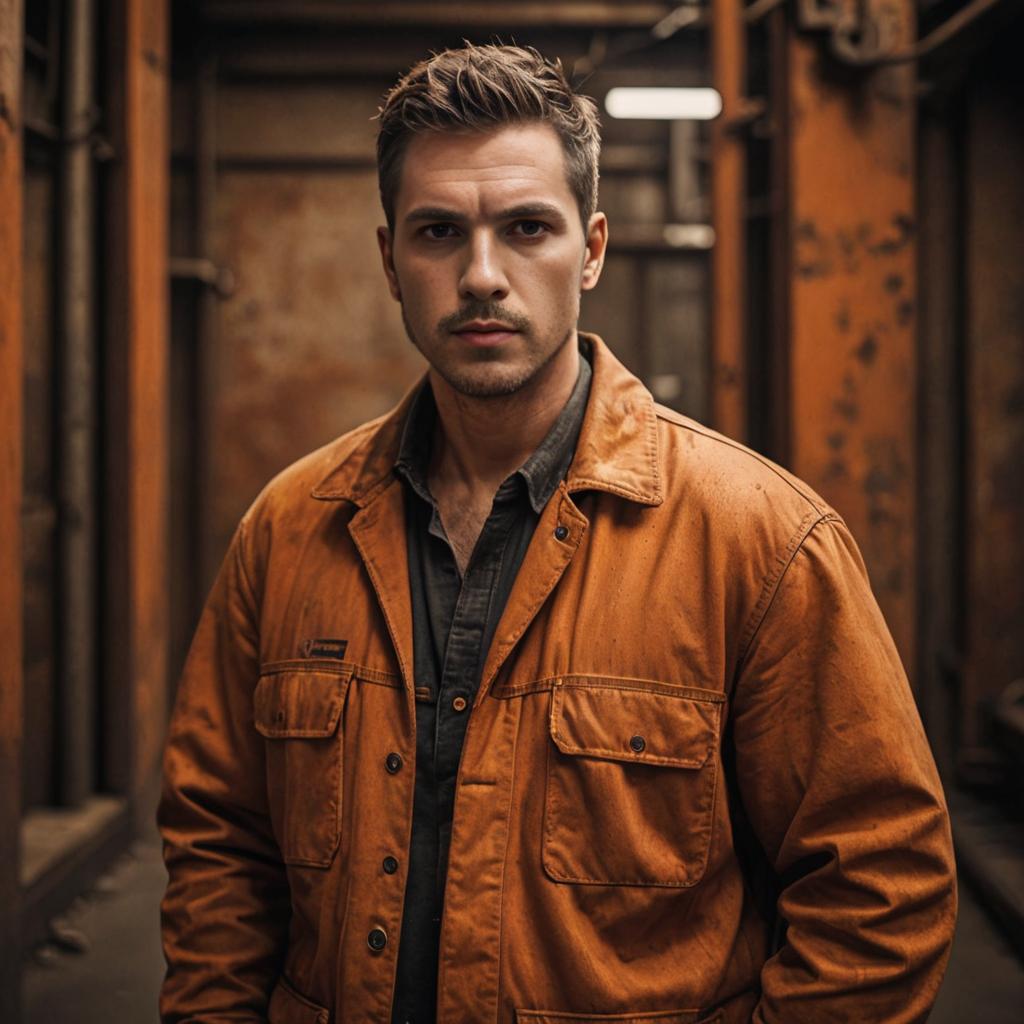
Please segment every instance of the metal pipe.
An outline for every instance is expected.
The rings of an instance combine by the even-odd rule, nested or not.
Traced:
[[[1003,0],[972,0],[922,39],[889,52],[879,52],[875,46],[864,47],[861,37],[873,26],[871,22],[866,23],[854,16],[843,18],[832,28],[832,49],[835,56],[847,63],[868,68],[912,62],[920,60],[948,43],[986,13],[1000,4]]]
[[[712,225],[716,234],[712,260],[711,311],[712,323],[711,366],[711,416],[714,427],[735,438],[745,440],[747,433],[747,379],[744,308],[746,297],[744,204],[746,200],[745,140],[729,129],[729,123],[743,108],[746,73],[746,45],[742,0],[713,0],[711,46],[714,84],[723,99],[722,116],[712,124]]]
[[[59,802],[68,805],[80,803],[93,791],[95,776],[96,666],[96,494],[95,490],[96,372],[94,251],[95,233],[95,174],[90,140],[95,119],[94,74],[95,26],[94,0],[68,0],[65,10],[66,38],[61,163],[58,290],[60,311],[58,343],[59,403],[58,463],[59,543],[58,651],[59,679]]]

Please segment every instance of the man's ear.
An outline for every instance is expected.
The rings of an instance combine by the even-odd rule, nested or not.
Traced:
[[[586,240],[585,260],[583,266],[581,280],[581,290],[589,290],[595,287],[599,279],[604,261],[608,238],[608,224],[607,217],[602,212],[596,212],[591,217],[588,224]]]
[[[393,258],[392,236],[390,230],[386,227],[382,226],[377,228],[377,238],[381,256],[383,268],[392,297],[397,301],[401,302],[401,294]]]

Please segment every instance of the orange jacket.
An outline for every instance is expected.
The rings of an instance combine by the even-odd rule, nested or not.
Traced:
[[[949,825],[940,784],[899,659],[868,585],[863,562],[841,518],[806,486],[760,456],[659,405],[592,335],[593,385],[574,463],[541,518],[488,654],[460,763],[440,953],[438,1021],[506,1024],[881,1021],[924,1021],[939,985],[953,932],[956,890]],[[238,528],[200,623],[184,673],[168,741],[160,818],[170,879],[162,909],[168,969],[161,1001],[164,1022],[313,1024],[389,1022],[413,804],[415,685],[401,485],[392,471],[407,402],[289,467],[264,490]],[[771,917],[775,906],[787,929],[774,948]]]

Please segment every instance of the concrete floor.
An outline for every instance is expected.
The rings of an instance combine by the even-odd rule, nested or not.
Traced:
[[[81,900],[66,916],[67,946],[84,946],[80,953],[45,946],[30,960],[24,975],[25,1023],[34,1024],[157,1024],[156,1000],[163,969],[158,930],[158,906],[165,878],[156,838],[137,841],[130,854],[113,867],[94,892]],[[960,918],[950,965],[930,1024],[1019,1024],[1024,1018],[1024,969],[966,887],[962,885]]]

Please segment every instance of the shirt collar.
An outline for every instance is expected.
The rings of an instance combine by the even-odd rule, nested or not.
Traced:
[[[579,372],[573,390],[547,435],[523,465],[512,476],[522,478],[532,508],[539,515],[571,464],[582,425],[590,390],[592,372],[586,347],[580,344]],[[432,439],[437,417],[437,408],[428,378],[414,397],[403,427],[395,469],[421,498],[433,504],[427,481]]]
[[[622,365],[599,336],[580,332],[581,343],[588,349],[593,375],[582,426],[565,484],[569,493],[598,490],[647,506],[659,506],[664,499],[657,410],[649,390]],[[398,479],[394,471],[401,438],[410,407],[422,384],[416,383],[393,410],[335,440],[309,458],[316,463],[320,481],[312,488],[311,497],[323,501],[346,501],[366,509]]]

